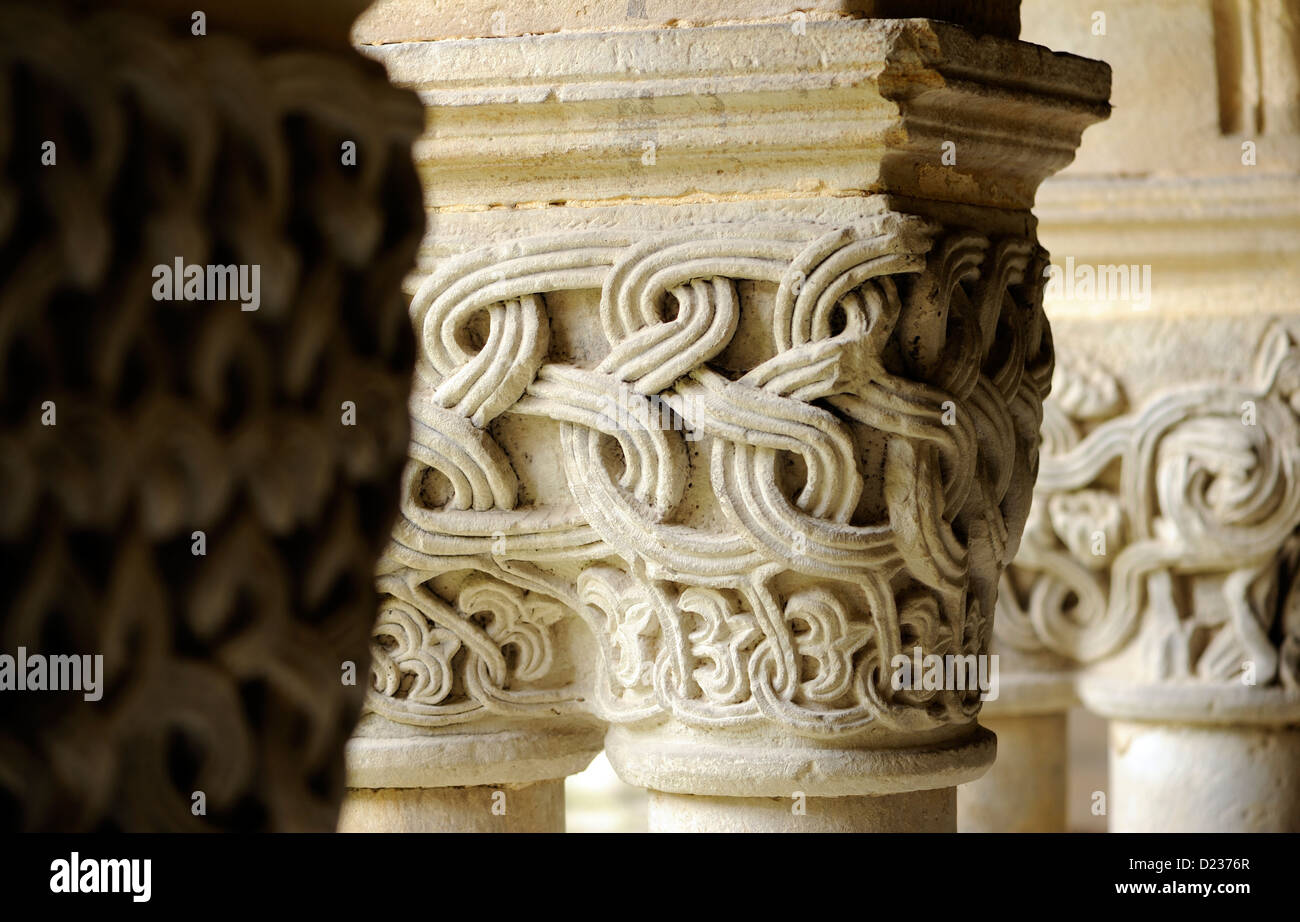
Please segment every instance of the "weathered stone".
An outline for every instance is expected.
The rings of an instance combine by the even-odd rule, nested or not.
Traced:
[[[601,31],[662,29],[779,19],[806,26],[807,22],[862,18],[931,18],[955,23],[976,31],[1015,39],[1019,30],[1019,0],[634,0],[591,3],[587,0],[559,0],[543,4],[500,3],[493,0],[376,0],[358,21],[353,34],[357,43],[372,44],[462,38],[472,39],[583,30]]]
[[[496,784],[561,776],[592,754],[606,725],[609,759],[624,778],[653,790],[661,828],[771,828],[794,795],[817,800],[816,828],[952,828],[954,786],[982,773],[994,757],[993,737],[978,726],[979,688],[897,689],[892,681],[898,654],[986,654],[998,576],[1015,551],[1033,485],[1040,406],[1051,376],[1052,348],[1040,306],[1044,260],[1029,211],[1039,181],[1068,162],[1085,126],[1107,115],[1105,66],[934,21],[807,16],[806,20],[592,29],[469,41],[397,41],[374,23],[353,33],[399,85],[415,88],[429,108],[426,132],[416,147],[431,224],[411,286],[419,353],[403,511],[378,577],[386,599],[376,632],[374,689],[350,759],[353,786],[404,788],[413,803],[425,786]],[[371,769],[380,750],[399,780],[377,781]]]
[[[1295,117],[1300,60],[1282,48],[1298,37],[1295,3],[1132,3],[1113,11],[1103,35],[1091,35],[1091,3],[1025,3],[1026,38],[1105,57],[1115,66],[1117,118],[1088,136],[1076,165],[1043,186],[1039,199],[1042,235],[1063,275],[1047,284],[1044,298],[1060,350],[1052,396],[1045,409],[1042,458],[1033,509],[1017,560],[1004,579],[994,637],[1012,694],[988,707],[995,719],[1065,711],[1077,693],[1088,708],[1129,728],[1112,728],[1112,740],[1140,739],[1129,754],[1112,751],[1111,828],[1150,831],[1297,828],[1289,781],[1260,782],[1261,772],[1300,773],[1294,742],[1300,715],[1300,626],[1294,608],[1300,499],[1300,357],[1295,292],[1300,280],[1300,137]],[[1263,738],[1275,741],[1256,771],[1237,773]],[[962,796],[1003,798],[1012,785],[990,781]],[[1055,766],[1057,758],[1021,752],[1012,763]],[[972,805],[969,810],[1011,816],[1012,803]],[[1025,746],[1060,745],[1048,738]]]

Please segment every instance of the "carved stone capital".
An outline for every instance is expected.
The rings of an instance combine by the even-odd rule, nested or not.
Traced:
[[[673,28],[657,32],[574,32],[466,42],[407,42],[368,48],[430,106],[430,125],[418,147],[432,220],[411,307],[420,343],[403,511],[378,577],[386,599],[375,635],[375,680],[361,734],[352,744],[358,776],[383,739],[451,742],[422,785],[500,783],[511,768],[461,760],[463,738],[569,734],[575,752],[594,753],[603,727],[611,760],[627,781],[676,794],[851,796],[947,788],[980,774],[993,759],[993,737],[976,725],[980,688],[898,688],[897,657],[987,654],[999,574],[1015,553],[1031,493],[1053,348],[1040,303],[1045,258],[1027,210],[1038,181],[1067,162],[1084,126],[1105,115],[1105,67],[933,22],[836,18]]]
[[[1130,317],[1122,323],[1061,323],[1071,333],[1071,358],[1058,363],[1053,396],[1046,404],[1042,456],[1035,501],[1016,563],[1004,579],[997,620],[997,646],[1034,663],[1049,655],[1081,669],[1080,690],[1087,704],[1109,716],[1151,719],[1290,722],[1300,715],[1300,624],[1296,591],[1300,517],[1300,354],[1292,318],[1199,318],[1199,335],[1181,337],[1168,349],[1169,320]]]
[[[983,710],[999,737],[999,765],[962,793],[962,828],[987,831],[1064,831],[1066,814],[1065,713],[1076,702],[1110,720],[1109,801],[1089,804],[1107,815],[1111,831],[1239,831],[1299,829],[1294,614],[1297,449],[1294,398],[1296,287],[1300,282],[1300,155],[1295,0],[1171,4],[1141,0],[1103,11],[1087,0],[1024,0],[1024,36],[1051,47],[1104,57],[1114,68],[1115,119],[1088,135],[1073,166],[1044,184],[1034,206],[1054,262],[1043,298],[1059,346],[1056,381],[1045,411],[1041,473],[1019,557],[1003,579],[993,643],[1001,662],[1001,695]]]
[[[403,511],[378,579],[387,600],[376,629],[374,712],[398,723],[447,727],[475,719],[590,715],[626,729],[676,723],[693,731],[745,731],[819,740],[865,737],[882,745],[920,734],[938,746],[969,736],[979,690],[895,693],[889,683],[898,653],[978,654],[986,649],[996,581],[1026,512],[1039,410],[1052,365],[1035,282],[1042,256],[1026,238],[996,239],[886,211],[848,226],[796,222],[693,226],[666,234],[610,230],[526,239],[469,252],[428,278],[411,307],[423,343],[412,410],[414,433]]]

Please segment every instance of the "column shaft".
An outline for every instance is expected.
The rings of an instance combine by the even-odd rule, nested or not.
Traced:
[[[564,779],[556,779],[521,785],[424,788],[351,789],[343,802],[338,832],[467,832],[561,833],[565,831]]]
[[[997,735],[997,758],[992,768],[983,777],[962,787],[958,803],[958,829],[963,832],[1062,832],[1066,830],[1066,796],[1068,776],[1067,751],[1067,715],[1062,712],[1045,714],[982,718],[981,723]]]
[[[1111,803],[1109,829],[1113,832],[1300,832],[1300,727],[1194,725],[1112,720],[1110,726],[1110,777]]]
[[[874,832],[957,832],[956,787],[938,789],[877,796],[819,797],[722,797],[650,792],[649,823],[651,832],[836,832],[851,833]]]

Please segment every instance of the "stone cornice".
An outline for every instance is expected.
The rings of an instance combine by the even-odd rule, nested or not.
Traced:
[[[417,89],[430,110],[428,129],[416,147],[430,208],[486,208],[659,199],[894,193],[965,204],[1027,209],[1041,180],[1069,163],[1083,128],[1108,114],[1109,69],[1105,65],[1019,42],[973,37],[959,28],[923,20],[839,20],[809,23],[800,35],[785,23],[729,25],[658,32],[568,33],[491,40],[418,42],[362,47],[387,66],[394,82]],[[941,163],[944,141],[955,144],[956,164]]]
[[[592,30],[607,32],[652,28],[659,30],[725,23],[784,20],[786,24],[836,18],[932,18],[951,22],[975,31],[1015,39],[1020,31],[1019,0],[644,0],[591,2],[587,0],[553,0],[540,4],[505,6],[495,0],[377,0],[358,23],[353,37],[359,44],[381,44],[401,41],[496,37]]]
[[[1294,293],[1300,284],[1300,175],[1257,172],[1243,167],[1241,176],[1199,179],[1144,177],[1058,177],[1040,188],[1035,210],[1044,226],[1043,241],[1060,267],[1067,258],[1092,266],[1121,265],[1149,266],[1152,281],[1150,315],[1292,313],[1297,308]],[[1045,305],[1053,320],[1131,316],[1134,310],[1126,303],[1054,301],[1049,291]],[[1248,287],[1241,281],[1249,269]]]

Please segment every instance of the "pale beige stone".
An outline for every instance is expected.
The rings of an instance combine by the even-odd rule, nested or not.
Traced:
[[[997,735],[997,761],[988,773],[959,790],[957,829],[962,832],[1066,832],[1067,754],[1067,715],[1063,712],[1045,714],[981,718],[981,724]]]
[[[434,115],[415,151],[435,223],[429,238],[455,239],[454,216],[467,211],[567,207],[647,200],[670,202],[820,198],[888,192],[926,200],[1027,210],[1042,179],[1069,163],[1082,128],[1106,115],[1107,73],[1085,60],[1050,54],[1045,48],[973,36],[959,28],[916,20],[837,20],[809,23],[802,35],[781,24],[608,33],[566,33],[477,42],[408,42],[362,48],[386,66],[395,83],[416,88]],[[944,142],[954,145],[955,164],[942,163]]]
[[[1291,788],[1260,783],[1260,773],[1233,774],[1239,756],[1235,730],[1254,725],[1285,736],[1282,726],[1300,721],[1300,623],[1295,614],[1300,506],[1300,427],[1294,396],[1300,383],[1300,339],[1292,316],[1201,317],[1192,331],[1171,317],[1133,316],[1118,324],[1071,318],[1056,323],[1057,340],[1072,345],[1058,362],[1056,386],[1045,412],[1044,438],[1035,503],[1017,561],[1005,579],[999,601],[996,644],[1007,653],[1012,686],[1049,682],[1042,658],[1057,658],[1087,708],[1112,720],[1223,724],[1220,747],[1206,745],[1194,770],[1230,788],[1215,796],[1249,812],[1277,802]],[[1130,781],[1111,785],[1111,816],[1130,816],[1149,795],[1138,784],[1160,785],[1160,771],[1177,764],[1179,736],[1153,732],[1125,765]],[[998,801],[968,808],[991,814],[1016,810],[1019,794],[988,785],[963,790],[963,797]],[[1300,763],[1286,764],[1292,749],[1285,747],[1259,771],[1300,775]],[[1185,810],[1169,829],[1184,828],[1206,786],[1187,793]],[[1149,831],[1162,831],[1163,808],[1143,814]],[[1210,825],[1229,814],[1207,804],[1201,820]],[[1167,757],[1157,754],[1165,741],[1174,749]]]
[[[465,732],[442,732],[435,736],[419,735],[413,728],[391,722],[374,713],[364,715],[347,747],[348,785],[357,788],[407,788],[493,784],[525,784],[565,777],[583,770],[603,747],[604,728],[590,723],[550,722],[545,733],[538,734],[527,726],[486,726],[481,722],[466,728]]]
[[[790,734],[706,734],[672,721],[651,729],[612,727],[606,739],[606,751],[612,765],[627,782],[666,793],[710,795],[728,799],[738,793],[789,798],[797,792],[822,799],[873,797],[919,790],[946,789],[978,778],[994,763],[996,740],[985,728],[964,726],[889,736],[880,732],[840,736],[824,742]]]
[[[400,832],[405,833],[457,832],[462,833],[561,833],[565,831],[564,782],[560,779],[517,786],[511,785],[464,787],[373,789],[350,789],[342,805],[338,831],[346,833]]]
[[[1249,171],[1290,175],[1300,168],[1300,148],[1294,141],[1300,99],[1295,91],[1300,62],[1295,50],[1300,31],[1295,0],[1125,0],[1123,4],[1100,5],[1093,0],[1024,0],[1021,39],[1109,62],[1114,70],[1114,115],[1103,130],[1089,133],[1068,176],[1177,178],[1243,176]],[[1243,167],[1241,159],[1243,140],[1252,140],[1258,145],[1258,167]],[[1104,13],[1106,35],[1092,34],[1096,13]],[[1243,47],[1238,20],[1246,22],[1246,39]],[[1255,34],[1266,38],[1258,47],[1252,38]]]
[[[623,778],[658,793],[667,825],[728,829],[771,811],[751,798],[811,796],[836,828],[952,828],[954,786],[976,778],[993,760],[993,737],[978,726],[979,689],[894,689],[894,659],[905,647],[978,656],[987,651],[997,577],[1014,553],[1031,495],[1035,435],[1052,359],[1039,305],[1043,261],[1029,208],[1039,181],[1067,164],[1084,128],[1107,114],[1104,66],[936,22],[809,16],[807,21],[570,31],[466,41],[407,41],[363,46],[430,107],[427,129],[416,149],[432,225],[410,288],[420,343],[411,453],[402,511],[378,579],[387,597],[376,632],[376,676],[361,733],[350,750],[353,785],[378,766],[409,784],[495,783],[517,771],[500,754],[544,764],[548,737],[591,719],[606,724],[609,759]],[[564,772],[586,745],[577,733],[550,770]]]
[[[1028,0],[1023,11],[1025,38],[1108,58],[1115,68],[1116,117],[1087,136],[1075,165],[1044,185],[1038,198],[1042,237],[1073,280],[1101,279],[1113,285],[1106,293],[1047,285],[1044,298],[1059,349],[1053,395],[1045,407],[1042,456],[1034,504],[1017,560],[1002,582],[995,639],[1014,698],[986,709],[998,717],[1053,710],[1029,704],[1036,697],[1052,698],[1062,714],[1069,703],[1055,692],[1067,683],[1091,711],[1142,730],[1113,734],[1128,754],[1112,752],[1111,828],[1230,830],[1260,827],[1254,816],[1294,816],[1292,777],[1300,776],[1293,746],[1281,741],[1250,771],[1237,770],[1259,738],[1285,740],[1300,716],[1300,629],[1295,606],[1300,509],[1299,324],[1295,292],[1300,281],[1300,137],[1297,133],[1297,3],[1268,0],[1143,0],[1102,11],[1089,2]],[[991,783],[962,790],[963,810],[1011,815],[1018,795]],[[1125,272],[1142,282],[1143,298],[1121,297]],[[1092,34],[1095,13],[1106,14],[1105,35]]]
[[[593,0],[554,0],[544,3],[502,3],[497,0],[376,0],[357,23],[352,36],[359,45],[458,38],[502,37],[563,31],[596,30],[602,31],[658,29],[783,18],[795,29],[799,23],[832,18],[931,18],[952,22],[978,31],[1015,39],[1019,28],[1019,0]]]
[[[1300,832],[1300,725],[1285,727],[1210,724],[1198,725],[1111,720],[1110,731],[1110,831],[1119,832]]]
[[[649,825],[652,832],[679,833],[709,832],[714,833],[951,833],[957,831],[955,788],[941,788],[880,796],[814,797],[725,797],[674,794],[651,790],[649,804]]]
[[[1068,256],[1080,264],[1150,266],[1153,282],[1144,313],[1179,316],[1293,313],[1300,272],[1300,100],[1295,88],[1300,78],[1300,5],[1293,0],[1136,0],[1103,11],[1091,0],[1025,0],[1023,39],[1106,60],[1114,69],[1114,117],[1088,133],[1072,166],[1041,189],[1037,204],[1043,242],[1061,264]],[[1096,298],[1051,299],[1045,304],[1051,318],[1132,316],[1133,307]],[[1092,35],[1093,15],[1106,14],[1106,35]],[[1194,336],[1194,321],[1187,322],[1178,336]],[[1243,163],[1248,145],[1255,165]]]

